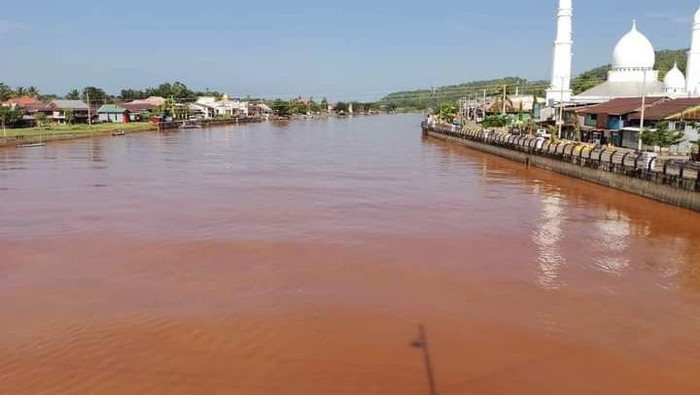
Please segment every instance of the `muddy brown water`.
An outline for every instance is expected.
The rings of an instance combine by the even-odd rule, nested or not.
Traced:
[[[426,326],[438,394],[588,394],[700,394],[700,222],[697,214],[422,137],[417,116],[390,116],[352,119],[252,125],[164,134],[150,133],[56,143],[41,148],[0,150],[0,394],[429,394],[421,350],[412,347],[419,323]]]

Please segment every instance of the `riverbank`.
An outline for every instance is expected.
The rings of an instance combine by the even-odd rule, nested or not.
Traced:
[[[67,140],[114,134],[116,132],[132,133],[148,131],[158,130],[157,126],[150,123],[130,123],[128,124],[106,124],[84,125],[63,125],[51,127],[50,129],[42,128],[14,129],[7,129],[6,135],[0,136],[0,147],[13,147],[19,144],[45,143],[55,141]]]
[[[655,158],[650,158],[647,154],[613,149],[582,148],[573,143],[544,141],[528,136],[518,136],[481,130],[458,129],[447,126],[429,126],[424,121],[422,125],[423,133],[434,138],[450,142],[540,168],[676,206],[700,212],[700,170],[696,167],[674,167],[667,164],[662,165],[660,170],[656,169]]]
[[[98,124],[88,125],[84,124],[78,125],[57,125],[50,128],[7,129],[5,135],[0,135],[0,147],[14,147],[20,144],[32,144],[92,137],[124,132],[126,134],[149,131],[177,129],[182,125],[182,120],[158,125],[146,122],[124,124],[120,123]],[[258,118],[231,118],[229,119],[216,119],[199,121],[198,125],[205,127],[213,127],[246,123],[263,122]]]

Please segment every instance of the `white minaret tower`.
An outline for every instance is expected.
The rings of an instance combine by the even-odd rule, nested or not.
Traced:
[[[688,56],[686,75],[687,87],[687,91],[690,96],[700,96],[700,10],[699,8],[694,17],[691,46]]]
[[[572,29],[573,13],[572,0],[559,0],[559,4],[557,28],[557,36],[554,44],[552,74],[550,87],[546,93],[546,100],[548,105],[552,105],[560,102],[571,102],[572,92],[570,88],[572,69]]]

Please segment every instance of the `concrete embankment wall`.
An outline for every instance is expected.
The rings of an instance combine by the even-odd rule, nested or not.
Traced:
[[[614,173],[604,170],[581,166],[552,158],[544,157],[484,143],[451,136],[432,131],[426,131],[427,135],[442,140],[450,142],[533,166],[598,184],[677,206],[700,212],[700,193],[681,189],[645,180]]]

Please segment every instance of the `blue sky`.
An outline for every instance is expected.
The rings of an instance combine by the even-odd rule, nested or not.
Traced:
[[[143,88],[178,79],[194,89],[212,88],[241,96],[307,96],[365,100],[377,99],[390,91],[433,86],[506,76],[521,76],[531,79],[546,79],[549,73],[557,0],[493,0],[478,3],[462,0],[432,1],[330,1],[258,1],[216,0],[200,1],[163,0],[100,2],[93,0],[50,1],[27,0],[6,2],[0,15],[0,81],[13,85],[36,85],[42,92],[62,94],[75,87],[97,85],[114,94],[124,87]],[[608,62],[617,39],[629,30],[633,18],[658,50],[689,47],[692,16],[700,1],[682,0],[575,0],[575,73]]]

